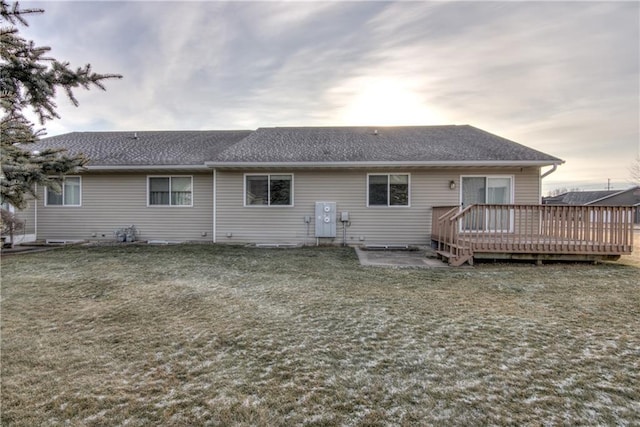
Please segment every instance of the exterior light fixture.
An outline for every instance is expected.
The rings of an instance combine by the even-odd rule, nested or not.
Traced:
[[[454,180],[451,180],[449,183],[449,187],[452,191],[453,190],[456,188],[456,184]]]

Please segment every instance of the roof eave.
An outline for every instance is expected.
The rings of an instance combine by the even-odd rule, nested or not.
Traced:
[[[210,168],[204,165],[170,165],[156,164],[154,165],[91,165],[85,166],[85,170],[98,172],[119,171],[121,172],[126,171],[139,171],[160,170],[158,169],[167,170],[196,171],[201,171],[206,172],[210,170]]]
[[[413,168],[421,167],[539,167],[563,164],[564,160],[519,160],[497,161],[376,161],[354,162],[241,162],[211,161],[198,165],[167,165],[159,164],[137,165],[89,165],[84,168],[89,171],[103,172],[114,171],[143,171],[158,170],[207,171],[213,168],[219,169],[226,168],[307,168],[320,169],[353,168],[390,168],[409,167]]]
[[[213,161],[205,162],[206,167],[219,169],[226,168],[312,168],[365,168],[406,167],[539,167],[562,164],[565,161],[558,159],[550,160],[521,160],[499,161],[375,161],[353,162],[255,162]]]

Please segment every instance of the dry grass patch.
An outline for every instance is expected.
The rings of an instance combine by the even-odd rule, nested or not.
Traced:
[[[622,256],[618,263],[626,265],[634,266],[635,267],[640,268],[640,228],[636,227],[634,234],[634,250],[631,255],[626,255]]]
[[[482,265],[472,269],[423,270],[362,268],[352,250],[333,248],[278,250],[196,245],[160,247],[142,246],[75,248],[2,259],[2,425],[315,425],[336,425],[601,424],[635,425],[640,419],[640,303],[639,268],[623,265]]]

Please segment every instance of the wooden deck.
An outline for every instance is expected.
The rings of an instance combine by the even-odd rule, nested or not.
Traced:
[[[475,258],[513,259],[550,260],[585,260],[616,259],[625,254],[630,254],[633,249],[633,228],[634,208],[627,206],[562,206],[540,205],[472,205],[464,208],[457,206],[434,207],[431,238],[436,244],[439,255],[447,259],[451,265],[461,265],[467,262],[472,264]]]

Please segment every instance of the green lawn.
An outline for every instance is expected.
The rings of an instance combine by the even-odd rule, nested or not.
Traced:
[[[2,258],[1,345],[2,425],[32,426],[37,425],[352,425],[356,426],[525,424],[638,425],[640,418],[640,267],[618,263],[597,265],[554,264],[538,267],[527,264],[485,264],[470,268],[428,270],[363,268],[350,248],[265,249],[200,245],[79,247]]]

